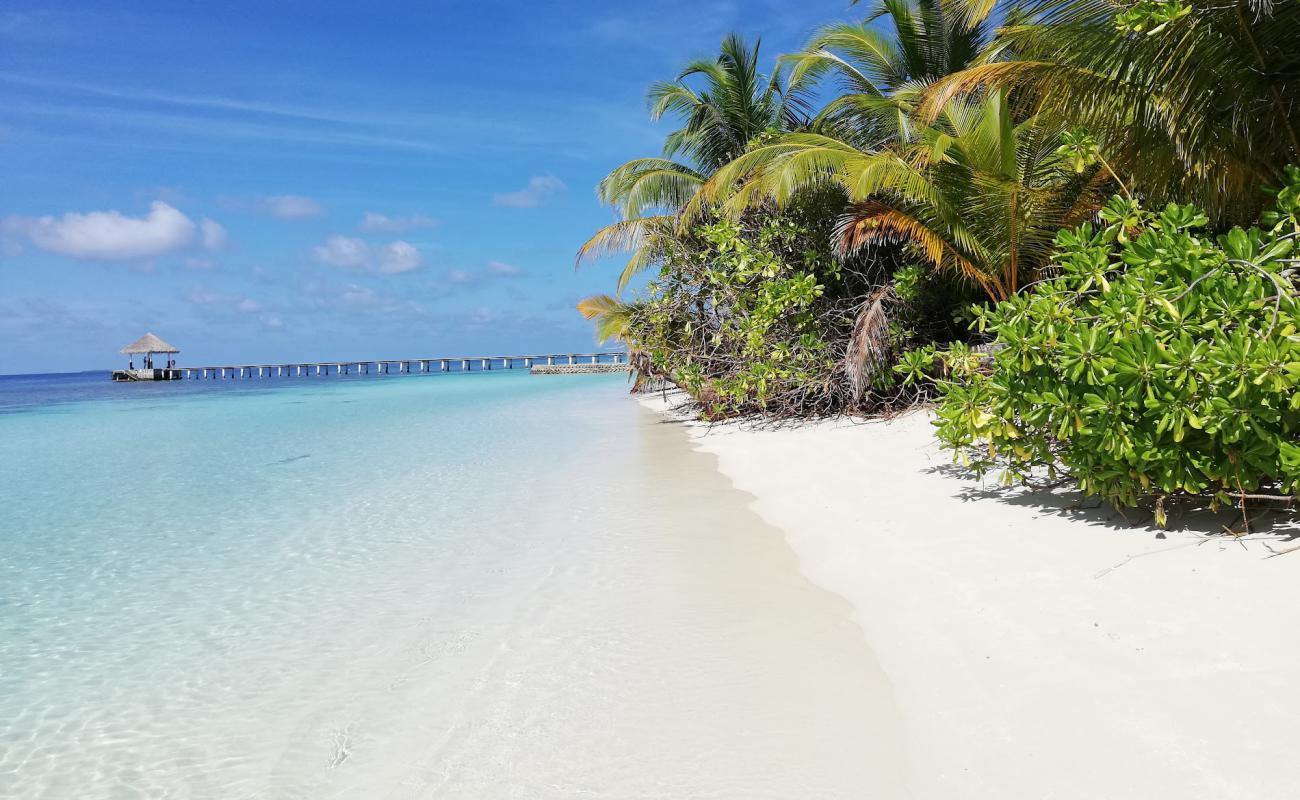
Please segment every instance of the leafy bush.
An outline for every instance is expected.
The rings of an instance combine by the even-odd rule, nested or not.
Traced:
[[[1052,276],[994,308],[978,311],[977,328],[995,335],[987,355],[959,346],[940,351],[930,347],[906,354],[896,369],[910,382],[933,380],[941,393],[936,422],[939,438],[982,474],[999,468],[1007,484],[1063,474],[1085,492],[1126,507],[1154,498],[1158,523],[1163,525],[1166,498],[1188,495],[1206,499],[1211,506],[1240,501],[1247,495],[1300,494],[1300,312],[1292,279],[1293,251],[1300,226],[1300,170],[1291,168],[1276,211],[1264,217],[1266,228],[1234,229],[1216,238],[1202,232],[1207,218],[1193,207],[1172,204],[1157,215],[1116,197],[1101,211],[1102,226],[1087,224],[1059,234]]]
[[[773,417],[827,414],[875,409],[900,397],[887,355],[914,344],[919,330],[929,340],[942,337],[913,310],[949,303],[945,315],[964,305],[969,293],[941,295],[927,276],[907,271],[897,293],[890,277],[899,270],[901,252],[895,248],[878,248],[846,260],[830,250],[832,217],[822,214],[777,214],[764,212],[699,224],[677,235],[662,255],[659,273],[636,301],[627,305],[625,337],[632,344],[640,371],[669,378],[694,396],[710,419],[758,413]]]
[[[835,356],[817,323],[827,285],[841,278],[836,262],[806,247],[806,231],[788,220],[770,219],[748,230],[738,222],[722,221],[697,226],[667,253],[658,278],[647,287],[644,300],[634,305],[629,324],[629,337],[649,356],[655,372],[670,376],[704,404],[706,413],[714,417],[757,410],[791,391],[824,396],[831,390],[827,378],[834,370]]]

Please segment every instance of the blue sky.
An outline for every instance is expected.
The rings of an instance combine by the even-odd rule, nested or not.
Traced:
[[[799,2],[309,3],[14,3],[0,1],[0,374],[115,367],[118,349],[149,329],[182,348],[181,364],[487,354],[592,349],[591,327],[572,310],[579,297],[612,287],[615,263],[573,269],[573,252],[613,214],[597,202],[592,188],[607,171],[628,158],[658,153],[668,123],[650,124],[644,105],[645,88],[692,58],[712,54],[727,31],[762,37],[767,61],[798,46],[816,25],[861,14],[844,0]]]

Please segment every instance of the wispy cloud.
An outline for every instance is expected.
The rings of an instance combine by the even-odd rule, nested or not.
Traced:
[[[516,116],[505,117],[495,113],[452,114],[397,110],[392,106],[366,108],[363,97],[345,108],[307,107],[290,102],[201,94],[170,93],[132,87],[50,79],[0,70],[0,85],[14,88],[16,97],[6,98],[5,111],[10,118],[52,118],[91,122],[97,126],[130,127],[188,137],[230,141],[241,140],[324,146],[434,153],[464,150],[466,141],[492,151],[566,147],[581,141],[572,130],[557,131],[553,126],[528,127]],[[570,103],[579,104],[583,99],[574,97]],[[545,104],[561,102],[547,98]]]
[[[181,293],[182,299],[195,306],[206,310],[202,312],[205,316],[252,317],[268,328],[279,328],[283,326],[281,318],[267,308],[263,302],[244,294],[218,291],[205,287],[193,287]]]
[[[353,125],[389,122],[384,117],[315,108],[213,95],[170,93],[132,87],[118,87],[78,81],[53,80],[29,75],[0,72],[0,82],[33,88],[76,93],[127,101],[182,106],[187,108],[242,112],[312,122],[323,122]]]
[[[325,313],[332,318],[340,313],[352,316],[365,317],[377,323],[391,323],[423,317],[427,314],[424,307],[407,297],[383,292],[371,287],[354,284],[338,285],[313,281],[303,286],[300,292],[311,311]]]
[[[500,277],[517,277],[523,275],[524,271],[518,267],[504,262],[496,261],[488,261],[487,268],[489,274]]]
[[[412,230],[437,227],[439,220],[423,215],[416,214],[412,215],[392,217],[376,212],[366,212],[358,228],[364,232],[377,232],[400,233]]]
[[[545,201],[562,192],[568,187],[557,177],[548,173],[543,175],[533,176],[525,187],[517,191],[494,195],[494,202],[497,206],[513,208],[531,208],[539,206]]]
[[[405,134],[406,130],[397,125],[365,125],[350,129],[342,125],[325,125],[296,120],[247,118],[236,115],[205,115],[186,110],[170,111],[145,110],[102,103],[70,102],[54,98],[34,102],[6,101],[5,111],[13,118],[69,120],[116,128],[130,128],[147,131],[152,135],[167,134],[188,139],[208,139],[226,143],[245,141],[272,143],[281,146],[284,152],[294,152],[288,145],[316,145],[333,148],[355,148],[434,153],[441,153],[449,149],[430,137],[414,138]],[[96,132],[96,141],[104,137]]]
[[[423,262],[420,252],[414,245],[400,240],[381,245],[373,245],[359,238],[335,235],[313,249],[314,258],[321,263],[341,268],[390,275],[410,272],[419,269]]]
[[[512,279],[525,275],[524,271],[518,267],[501,261],[489,261],[482,270],[452,269],[445,272],[443,276],[446,282],[455,286],[466,287],[483,284],[487,281],[495,279]]]
[[[321,215],[324,211],[323,205],[309,197],[298,195],[286,194],[263,197],[258,204],[267,211],[270,215],[279,219],[292,220],[299,220],[312,218]]]
[[[680,62],[684,47],[690,49],[714,46],[726,32],[734,29],[741,10],[737,3],[726,0],[715,2],[694,1],[650,6],[609,6],[610,10],[617,9],[615,14],[595,19],[581,32],[602,45],[651,51]]]

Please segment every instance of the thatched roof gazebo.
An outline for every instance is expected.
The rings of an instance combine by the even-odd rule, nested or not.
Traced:
[[[179,370],[174,370],[172,359],[168,359],[166,367],[162,369],[154,369],[153,362],[153,354],[179,354],[179,349],[169,344],[152,333],[148,333],[123,348],[120,352],[129,356],[142,355],[142,369],[136,369],[132,358],[127,370],[115,370],[111,377],[116,381],[159,380],[169,380],[178,379],[180,375]]]
[[[120,352],[124,354],[148,354],[158,353],[171,354],[180,353],[179,349],[172,346],[150,332],[123,348]]]

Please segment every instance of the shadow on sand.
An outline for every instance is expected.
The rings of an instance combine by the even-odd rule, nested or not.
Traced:
[[[955,464],[932,467],[923,471],[961,481],[962,488],[953,495],[963,501],[998,502],[1031,509],[1040,514],[1066,517],[1091,525],[1146,534],[1156,540],[1168,538],[1169,533],[1187,533],[1224,542],[1258,540],[1284,544],[1300,538],[1300,513],[1259,503],[1248,507],[1245,516],[1239,508],[1224,508],[1216,512],[1196,507],[1190,502],[1172,502],[1166,505],[1168,520],[1163,530],[1155,525],[1153,503],[1146,503],[1134,508],[1120,509],[1095,497],[1088,497],[1076,489],[1033,489],[1022,486],[1001,487],[989,485],[968,468]]]

